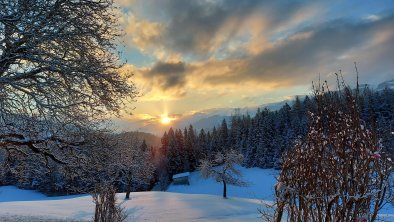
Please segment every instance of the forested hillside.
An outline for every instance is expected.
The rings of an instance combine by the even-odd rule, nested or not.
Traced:
[[[217,152],[222,152],[233,148],[245,156],[243,165],[247,167],[276,168],[280,168],[281,164],[282,155],[293,145],[296,140],[301,140],[308,131],[309,112],[315,112],[316,106],[316,100],[312,97],[307,96],[303,99],[296,97],[293,106],[286,104],[280,109],[276,111],[271,111],[268,109],[258,109],[255,116],[245,115],[232,115],[230,122],[223,120],[221,125],[217,126],[211,131],[202,130],[197,133],[191,124],[188,128],[182,129],[171,129],[163,135],[162,139],[161,154],[166,158],[167,168],[167,173],[170,175],[185,171],[193,171],[202,158],[213,155]],[[375,91],[365,88],[360,93],[358,101],[361,112],[362,119],[370,129],[377,131],[387,152],[394,154],[394,90],[389,88],[379,91]]]

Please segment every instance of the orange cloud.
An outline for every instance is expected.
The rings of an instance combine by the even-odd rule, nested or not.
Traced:
[[[143,52],[149,52],[159,41],[161,34],[163,31],[163,25],[157,22],[153,22],[146,20],[141,19],[136,17],[133,13],[129,12],[122,15],[121,21],[120,21],[126,33],[125,40],[128,45],[136,47]]]

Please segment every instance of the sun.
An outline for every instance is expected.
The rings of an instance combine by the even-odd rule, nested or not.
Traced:
[[[171,118],[166,115],[162,115],[161,118],[161,120],[160,120],[162,124],[166,125],[170,123],[172,120]]]

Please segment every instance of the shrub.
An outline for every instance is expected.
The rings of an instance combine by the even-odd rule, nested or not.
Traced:
[[[116,189],[111,185],[101,184],[96,187],[93,195],[93,201],[95,204],[95,214],[93,218],[94,222],[123,222],[127,218],[127,214],[123,211],[125,210],[120,205],[116,204]]]
[[[275,187],[276,197],[276,210],[275,221],[280,222],[285,213],[288,221],[372,221],[376,220],[378,212],[387,201],[386,197],[390,188],[389,179],[391,168],[390,158],[383,152],[381,143],[374,129],[367,128],[365,123],[360,118],[359,109],[357,105],[358,91],[354,92],[350,87],[338,83],[339,91],[333,92],[329,90],[327,83],[315,90],[315,97],[317,105],[317,111],[310,114],[310,124],[308,134],[304,140],[296,142],[295,146],[288,152],[284,159],[282,170]]]

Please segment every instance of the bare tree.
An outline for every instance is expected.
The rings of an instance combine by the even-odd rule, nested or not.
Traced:
[[[227,184],[238,186],[247,186],[246,182],[242,181],[240,177],[242,177],[242,173],[237,169],[236,170],[236,165],[240,165],[243,160],[243,154],[238,154],[235,150],[231,150],[225,153],[218,152],[215,156],[213,160],[206,159],[202,160],[200,165],[198,168],[201,172],[202,177],[206,179],[212,177],[218,182],[223,183],[223,198],[227,198]]]
[[[60,156],[55,156],[53,151],[46,149],[45,142],[52,141],[56,144],[62,143],[69,144],[81,138],[72,136],[65,138],[65,131],[80,133],[76,129],[81,126],[88,126],[92,123],[105,117],[110,113],[118,114],[126,99],[133,100],[137,94],[134,84],[128,79],[132,76],[128,73],[119,73],[122,65],[118,63],[118,53],[116,49],[116,40],[121,33],[117,24],[117,13],[112,0],[0,0],[0,147],[8,149],[18,149],[22,146],[62,163]]]
[[[293,149],[288,152],[284,159],[282,170],[275,187],[276,195],[276,210],[275,221],[280,222],[285,213],[288,221],[373,221],[377,219],[378,212],[387,200],[387,193],[390,188],[389,179],[391,168],[390,158],[383,152],[383,148],[377,135],[373,129],[368,127],[360,118],[359,109],[357,104],[358,96],[358,90],[354,91],[343,83],[338,85],[339,91],[333,92],[328,90],[327,84],[318,87],[315,91],[315,97],[317,105],[317,113],[310,113],[310,128],[305,140],[297,142]]]

